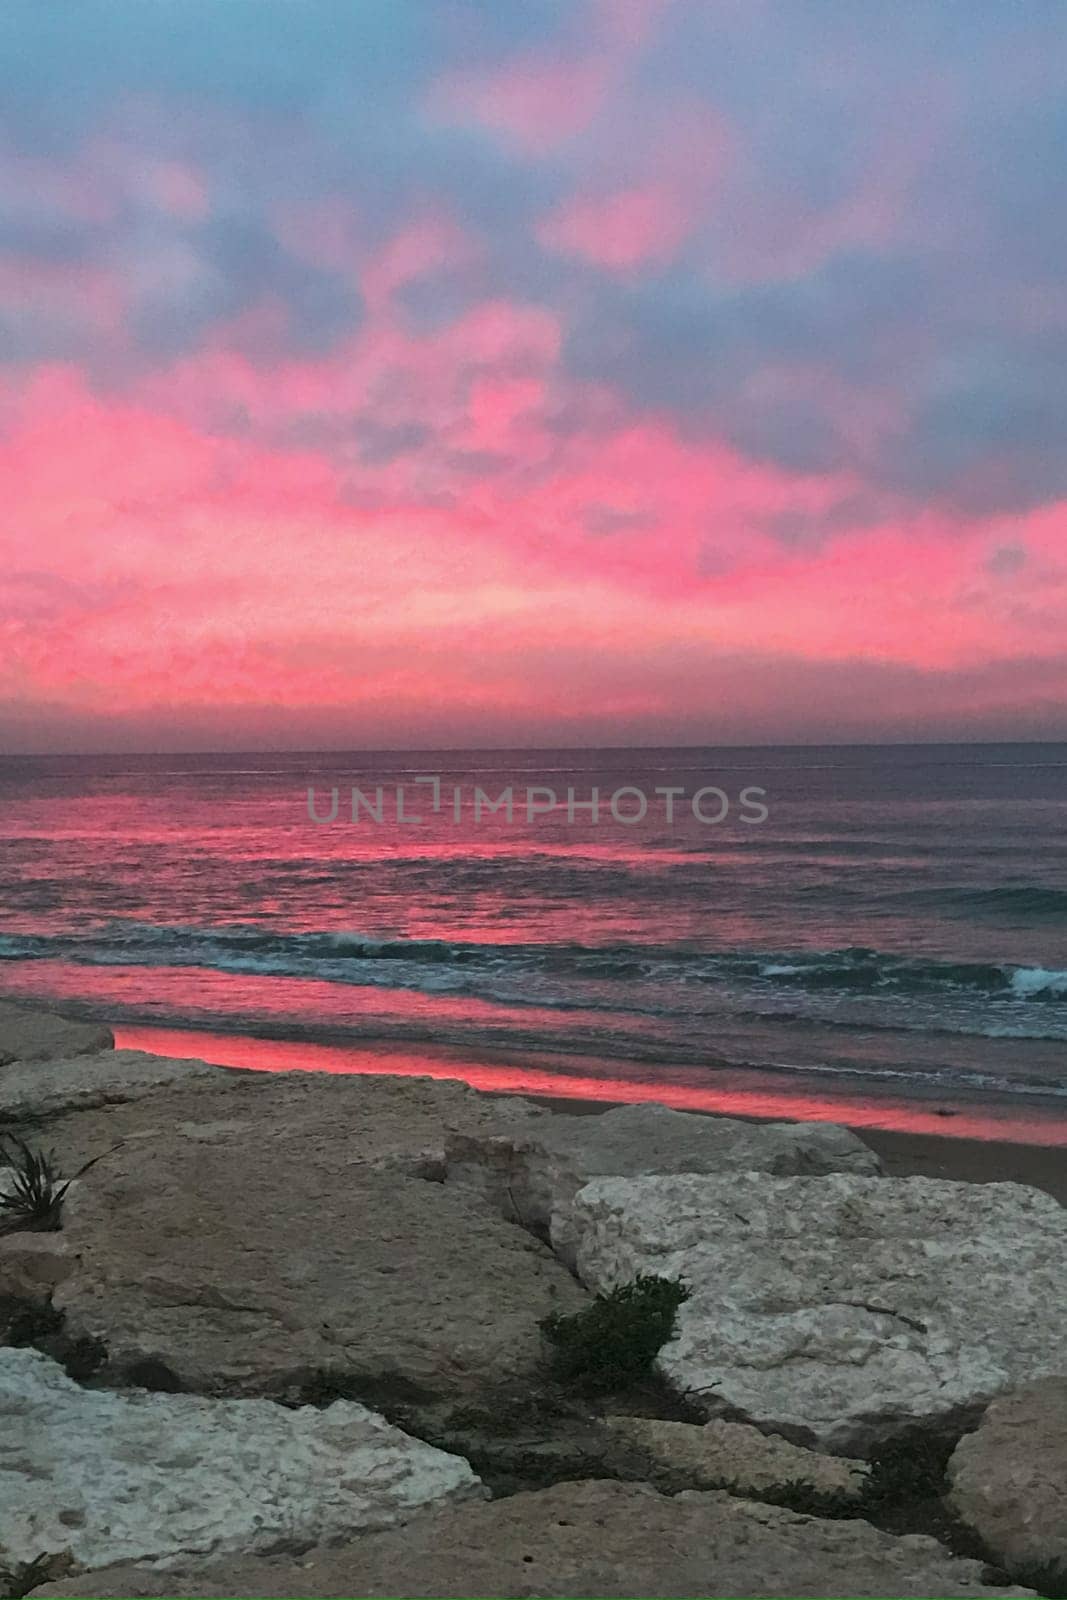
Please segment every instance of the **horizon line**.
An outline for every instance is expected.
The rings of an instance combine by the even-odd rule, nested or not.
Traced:
[[[762,741],[751,743],[714,743],[628,744],[610,745],[574,744],[346,746],[299,747],[274,746],[227,750],[196,747],[168,749],[54,750],[0,750],[0,763],[6,760],[58,759],[83,760],[106,758],[203,756],[226,758],[276,756],[467,754],[529,753],[570,751],[594,753],[654,751],[763,750],[811,750],[1013,748],[1067,746],[1067,737],[1056,739],[946,739],[819,741]]]

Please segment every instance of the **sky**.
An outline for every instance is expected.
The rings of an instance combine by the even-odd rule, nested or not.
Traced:
[[[597,745],[1067,738],[1067,7],[1062,0],[245,0],[3,0],[0,25],[0,751]]]

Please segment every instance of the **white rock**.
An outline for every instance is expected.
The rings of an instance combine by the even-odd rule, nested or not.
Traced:
[[[888,1535],[860,1519],[824,1520],[718,1493],[688,1492],[666,1498],[642,1484],[581,1480],[480,1504],[426,1513],[399,1530],[368,1534],[343,1545],[260,1559],[239,1559],[167,1573],[127,1566],[84,1578],[53,1583],[37,1592],[44,1596],[177,1597],[256,1596],[355,1597],[666,1597],[750,1596],[769,1597],[982,1597],[1026,1595],[1031,1591],[986,1585],[981,1562],[957,1559],[930,1537]]]
[[[446,1153],[449,1182],[473,1188],[487,1195],[506,1215],[537,1231],[547,1229],[553,1210],[559,1210],[584,1184],[597,1177],[689,1173],[713,1174],[752,1170],[782,1175],[819,1174],[841,1171],[873,1175],[881,1171],[878,1156],[848,1129],[833,1124],[755,1122],[681,1112],[658,1104],[634,1104],[591,1115],[556,1114],[496,1134],[491,1130],[458,1133],[449,1142]]]
[[[685,1278],[693,1296],[679,1311],[676,1336],[660,1354],[661,1371],[681,1390],[827,1449],[858,1454],[902,1424],[981,1404],[1022,1382],[1054,1373],[1063,1362],[1063,1286],[1067,1272],[1067,1213],[1050,1195],[1020,1185],[836,1176],[787,1178],[741,1172],[724,1178],[690,1176],[595,1180],[552,1223],[575,1251],[579,1275],[590,1288],[603,1290],[643,1272]]]
[[[0,1351],[0,1565],[15,1566],[45,1554],[69,1553],[83,1570],[123,1561],[173,1565],[189,1558],[260,1553],[392,1526],[425,1505],[484,1497],[484,1490],[466,1462],[408,1437],[360,1405],[339,1401],[325,1410],[291,1410],[260,1400],[214,1401],[189,1396],[83,1390],[36,1350],[4,1349]]]

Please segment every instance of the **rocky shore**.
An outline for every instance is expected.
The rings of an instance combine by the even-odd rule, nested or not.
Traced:
[[[582,1117],[432,1079],[245,1072],[114,1048],[107,1030],[0,1005],[0,1594],[124,1596],[886,1596],[1067,1594],[1067,1212],[1051,1192],[1024,1184],[901,1174],[851,1131],[825,1124],[753,1123],[634,1105]],[[667,1282],[687,1291],[649,1372],[585,1383],[553,1366],[550,1330],[616,1314],[620,1288]],[[50,1214],[15,1203],[32,1159],[55,1152]]]

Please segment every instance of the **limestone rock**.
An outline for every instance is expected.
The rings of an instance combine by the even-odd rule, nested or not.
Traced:
[[[748,1425],[719,1421],[698,1425],[634,1416],[618,1416],[607,1419],[610,1429],[629,1444],[643,1451],[655,1468],[676,1484],[683,1482],[694,1488],[731,1486],[736,1494],[755,1494],[787,1484],[798,1484],[820,1493],[856,1497],[862,1493],[869,1469],[865,1463],[811,1451],[778,1437],[769,1436]]]
[[[95,1054],[71,1055],[25,1062],[18,1060],[0,1067],[0,1114],[9,1120],[49,1118],[65,1110],[103,1106],[113,1102],[138,1100],[168,1083],[223,1074],[228,1070],[197,1060],[165,1057],[132,1050],[102,1050]]]
[[[753,1170],[783,1175],[847,1172],[878,1174],[879,1159],[851,1130],[824,1123],[761,1123],[681,1112],[658,1104],[633,1104],[592,1115],[554,1114],[502,1134],[462,1133],[450,1140],[447,1151],[448,1181],[483,1191],[505,1214],[538,1231],[547,1229],[553,1209],[558,1210],[590,1179],[605,1176],[633,1177],[651,1174],[716,1173]]]
[[[304,1555],[239,1560],[164,1574],[130,1567],[37,1589],[40,1596],[175,1597],[385,1597],[548,1596],[561,1600],[593,1595],[603,1597],[873,1597],[1026,1595],[1030,1591],[984,1586],[980,1562],[955,1559],[938,1542],[923,1536],[894,1537],[860,1520],[825,1521],[716,1493],[686,1493],[667,1499],[646,1486],[586,1480],[492,1502],[421,1515],[401,1530],[368,1534],[340,1548],[317,1547]]]
[[[687,1176],[597,1180],[581,1190],[552,1227],[572,1240],[582,1282],[599,1291],[647,1272],[686,1279],[693,1293],[679,1311],[676,1336],[659,1354],[660,1369],[671,1382],[720,1413],[727,1410],[821,1448],[859,1454],[905,1424],[974,1408],[1014,1386],[1056,1372],[1062,1362],[1063,1284],[1067,1270],[1067,1211],[1048,1195],[1014,1184],[974,1185],[922,1178],[894,1179],[835,1174],[817,1178],[738,1173],[721,1177]]]
[[[160,1165],[168,1164],[171,1144],[190,1141],[219,1150],[257,1145],[262,1149],[299,1145],[308,1161],[355,1161],[439,1179],[444,1175],[445,1140],[456,1130],[499,1132],[548,1114],[520,1099],[494,1100],[455,1080],[295,1071],[269,1072],[207,1067],[193,1074],[167,1075],[164,1058],[140,1057],[161,1064],[160,1084],[138,1100],[116,1100],[57,1113],[48,1120],[46,1143],[56,1151],[62,1170],[70,1172],[121,1142],[158,1140]]]
[[[460,1393],[529,1376],[543,1355],[537,1321],[554,1310],[571,1312],[585,1303],[586,1295],[544,1245],[465,1195],[400,1172],[375,1170],[336,1136],[312,1149],[282,1128],[270,1139],[133,1139],[87,1173],[65,1209],[64,1233],[78,1264],[55,1294],[71,1335],[101,1339],[110,1351],[110,1379],[145,1361],[160,1363],[185,1387],[203,1393],[286,1393],[321,1371],[365,1382],[360,1398],[380,1392]]]
[[[362,1406],[340,1401],[325,1410],[289,1410],[268,1401],[214,1401],[185,1396],[84,1390],[38,1351],[0,1349],[0,1564],[17,1565],[43,1554],[69,1553],[78,1567],[91,1569],[121,1561],[164,1563],[236,1553],[268,1552],[288,1543],[313,1542],[392,1525],[431,1502],[459,1502],[484,1493],[467,1463],[410,1438]]]
[[[8,1065],[10,1061],[31,1062],[62,1058],[109,1050],[113,1047],[114,1039],[110,1029],[98,1023],[78,1021],[0,1000],[0,1064]]]
[[[974,1527],[990,1550],[1007,1564],[1060,1562],[1067,1573],[1067,1375],[1037,1383],[992,1402],[977,1430],[961,1439],[949,1463],[950,1499],[959,1515]]]

